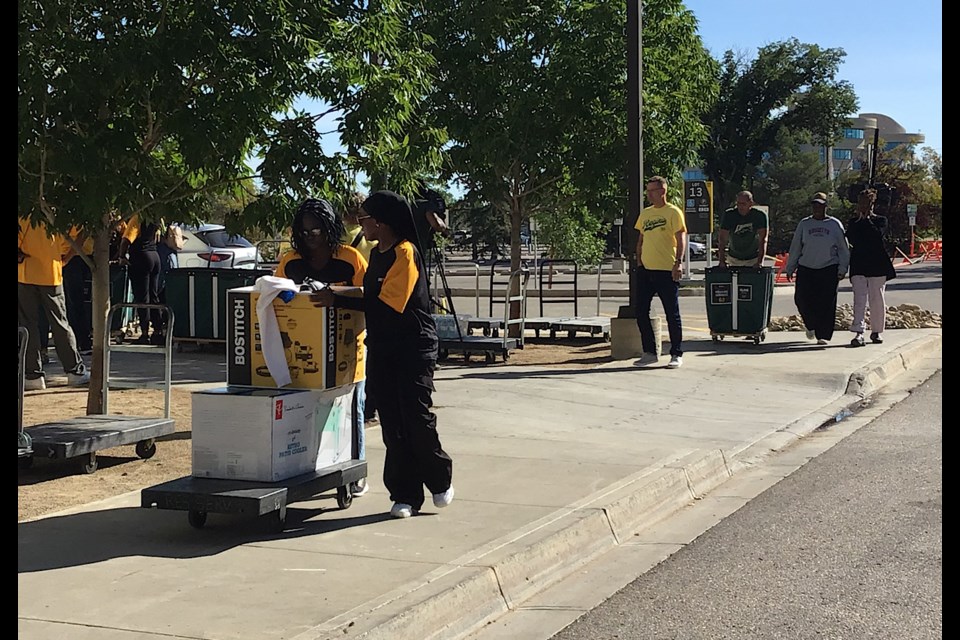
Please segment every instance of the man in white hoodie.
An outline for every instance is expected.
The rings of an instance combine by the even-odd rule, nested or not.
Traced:
[[[816,339],[818,345],[826,345],[832,337],[835,326],[838,282],[845,277],[849,264],[850,254],[842,223],[838,219],[827,215],[827,195],[821,191],[813,195],[811,202],[813,213],[799,222],[792,240],[785,272],[789,280],[796,272],[795,303],[805,325],[807,339]]]

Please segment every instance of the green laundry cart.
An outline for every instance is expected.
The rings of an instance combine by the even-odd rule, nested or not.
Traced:
[[[179,351],[184,343],[202,344],[226,344],[226,292],[230,289],[254,285],[259,276],[272,275],[272,269],[236,269],[191,267],[172,269],[166,273],[166,301],[177,319],[174,327],[173,340]]]
[[[705,296],[708,323],[712,339],[716,342],[727,336],[741,337],[752,339],[756,345],[765,340],[771,318],[774,283],[774,271],[768,267],[759,268],[751,267],[716,267],[705,270]]]

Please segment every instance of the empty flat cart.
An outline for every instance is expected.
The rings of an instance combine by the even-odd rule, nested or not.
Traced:
[[[21,468],[30,467],[35,457],[54,459],[77,459],[81,472],[94,473],[97,469],[97,451],[124,445],[134,444],[136,454],[143,459],[149,459],[157,452],[156,441],[159,437],[173,433],[175,425],[170,413],[172,331],[168,330],[165,346],[137,345],[110,345],[110,326],[115,313],[128,308],[157,308],[168,314],[168,328],[172,329],[175,317],[166,306],[125,303],[112,306],[107,316],[104,343],[102,398],[104,413],[84,416],[32,426],[24,431],[29,437],[20,439],[29,445],[30,453],[21,453],[18,463]],[[165,411],[162,417],[109,415],[110,367],[110,351],[115,350],[140,352],[155,351],[165,349],[165,377],[162,385],[165,395]],[[152,386],[139,384],[132,387]],[[21,367],[21,381],[24,374]]]
[[[504,317],[502,321],[503,333],[501,337],[478,336],[468,335],[456,321],[454,332],[446,332],[445,336],[440,338],[438,346],[440,360],[444,361],[453,353],[463,354],[465,360],[469,360],[472,355],[482,355],[487,363],[494,363],[499,355],[505,363],[514,349],[523,349],[523,336],[525,328],[526,291],[529,280],[529,271],[522,269],[512,273],[505,289],[504,306]],[[516,304],[519,309],[519,318],[509,319],[511,304]],[[509,337],[509,325],[519,325],[517,337]],[[518,293],[511,296],[511,288],[516,281]],[[465,317],[464,323],[470,322]]]
[[[287,506],[292,503],[313,498],[327,491],[335,490],[338,507],[345,510],[351,506],[353,497],[349,485],[367,476],[366,461],[352,460],[323,468],[323,470],[299,475],[279,482],[264,482],[207,478],[184,477],[141,490],[141,507],[186,511],[189,524],[198,529],[204,526],[210,513],[241,515],[264,519],[275,529],[282,530],[285,525]]]

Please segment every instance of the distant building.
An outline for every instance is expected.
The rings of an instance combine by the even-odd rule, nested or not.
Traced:
[[[863,113],[851,119],[848,125],[843,131],[842,137],[831,147],[808,145],[802,145],[800,150],[810,152],[819,152],[820,162],[825,164],[827,178],[834,180],[843,172],[852,170],[859,171],[868,167],[871,160],[874,140],[874,133],[879,128],[879,138],[885,145],[885,151],[904,145],[914,147],[925,142],[925,136],[921,133],[909,133],[897,122],[888,116],[877,113]],[[686,167],[683,172],[683,180],[708,180],[701,167]]]
[[[925,137],[920,133],[910,133],[897,122],[888,116],[877,113],[863,113],[852,119],[843,131],[843,137],[836,141],[832,147],[805,145],[802,150],[819,152],[820,159],[827,169],[827,176],[831,179],[836,179],[840,174],[850,170],[859,171],[868,168],[871,160],[875,131],[879,130],[879,138],[885,145],[885,151],[904,145],[912,147],[924,143]]]

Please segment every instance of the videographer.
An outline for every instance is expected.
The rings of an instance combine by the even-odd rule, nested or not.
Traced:
[[[429,188],[425,183],[420,182],[418,189],[411,200],[411,208],[421,254],[425,262],[428,273],[432,272],[432,267],[437,246],[435,237],[436,233],[446,237],[451,234],[447,223],[446,204],[442,196],[436,191]]]

